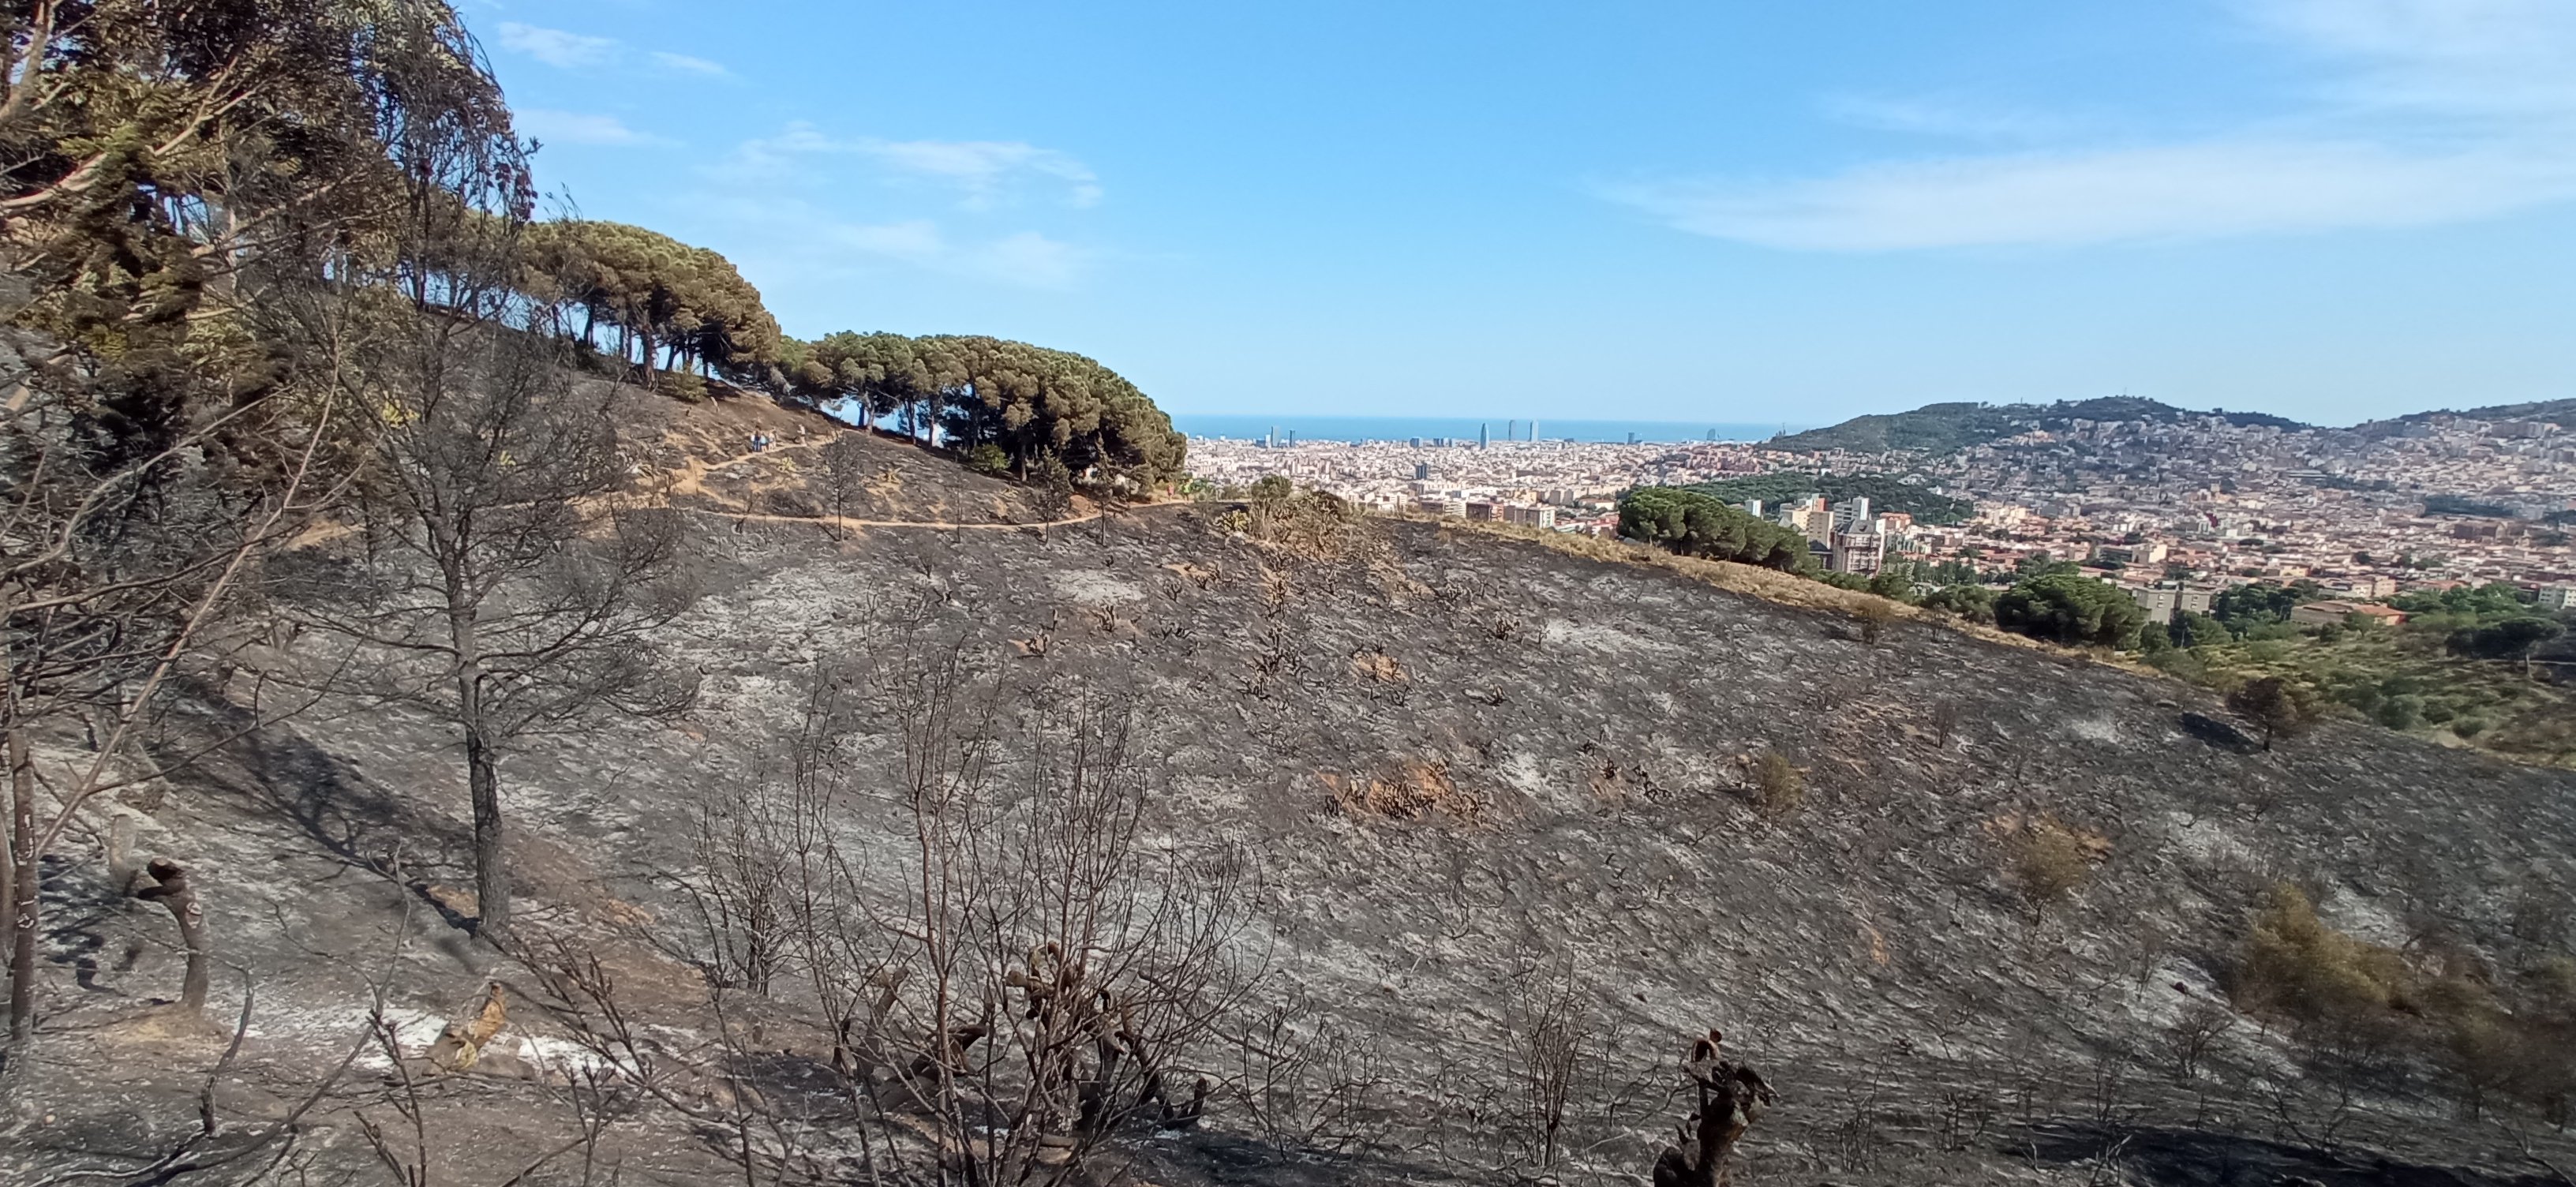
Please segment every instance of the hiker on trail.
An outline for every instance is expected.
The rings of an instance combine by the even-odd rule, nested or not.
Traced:
[[[764,452],[770,440],[764,433],[756,432],[751,437],[751,452],[756,453]]]

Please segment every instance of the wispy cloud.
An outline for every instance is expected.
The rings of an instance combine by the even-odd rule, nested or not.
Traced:
[[[2576,198],[2576,159],[2488,149],[2438,155],[2401,152],[2374,144],[2247,140],[2083,153],[2038,153],[1871,166],[1824,179],[1773,184],[1691,183],[1606,188],[1605,192],[1694,233],[1789,249],[1868,251],[2011,244],[2059,245],[2432,224],[2489,216],[2547,201]]]
[[[506,20],[498,26],[499,42],[504,50],[523,55],[559,69],[592,69],[633,63],[637,57],[627,44],[615,38],[589,35]],[[664,51],[650,51],[641,58],[666,71],[712,78],[731,78],[731,71],[720,63],[689,55]]]
[[[617,56],[621,45],[615,39],[582,35],[563,30],[534,26],[506,20],[499,25],[500,42],[504,49],[530,57],[559,68],[572,69],[604,64]]]
[[[1837,102],[1837,115],[1907,130],[2038,142],[2013,151],[1872,162],[1826,176],[1787,179],[1693,178],[1603,184],[1598,192],[1692,233],[1786,249],[1872,251],[1992,245],[2063,245],[2438,224],[2576,200],[2576,5],[2559,0],[2237,0],[2235,7],[2252,28],[2327,68],[2306,107],[2230,132],[2160,143],[2071,144],[2074,130],[2003,122],[1981,126],[1942,103]]]
[[[1826,116],[1848,125],[1882,131],[1947,138],[1994,141],[2036,141],[2065,135],[2077,129],[2077,122],[2060,113],[2024,108],[2003,107],[1947,95],[1905,97],[1846,94],[1828,97],[1822,105]]]
[[[512,114],[519,132],[546,143],[620,147],[666,146],[675,142],[666,138],[632,129],[616,116],[522,107]]]
[[[1069,154],[1020,142],[913,140],[835,136],[801,122],[745,143],[701,175],[731,218],[762,228],[786,268],[839,277],[881,272],[891,265],[1022,288],[1064,290],[1078,287],[1103,254],[1059,233],[1059,224],[1102,201],[1101,181],[1090,168]]]
[[[1077,286],[1098,254],[1091,249],[1032,230],[998,233],[955,232],[930,219],[907,219],[877,223],[844,221],[809,202],[768,200],[727,202],[728,214],[739,223],[766,227],[781,244],[793,244],[793,251],[781,251],[781,268],[836,273],[866,272],[890,263],[930,272],[1029,289],[1066,290]]]
[[[746,142],[735,154],[734,168],[765,173],[793,172],[800,157],[850,156],[876,164],[882,181],[935,184],[953,192],[962,206],[979,210],[1014,204],[1040,191],[1065,205],[1084,208],[1098,204],[1106,194],[1094,170],[1069,154],[1016,141],[891,140],[875,138],[836,139],[807,124],[795,124],[778,135]]]
[[[664,67],[681,72],[711,77],[732,77],[732,72],[722,64],[702,58],[688,55],[655,50],[650,56],[652,60]]]
[[[952,184],[960,189],[970,202],[987,204],[1000,200],[1022,179],[1043,178],[1063,183],[1065,200],[1076,206],[1096,205],[1104,195],[1095,172],[1068,154],[1019,142],[962,141],[869,141],[854,142],[852,149],[895,170]]]

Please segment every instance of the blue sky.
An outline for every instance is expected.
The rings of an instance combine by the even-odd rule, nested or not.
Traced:
[[[2261,409],[2333,424],[2432,407],[2576,396],[2576,0],[2180,0],[2124,5],[2034,0],[1523,4],[846,3],[835,0],[468,0],[467,11],[540,153],[540,180],[588,216],[642,224],[731,256],[794,335],[854,329],[995,334],[1092,354],[1176,411],[1822,422],[1938,400],[2044,400],[2129,392],[2190,406]]]

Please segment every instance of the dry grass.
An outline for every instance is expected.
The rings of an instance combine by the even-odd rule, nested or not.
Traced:
[[[1327,773],[1320,775],[1336,807],[1348,815],[1364,819],[1413,820],[1440,813],[1464,823],[1481,823],[1491,810],[1485,798],[1458,786],[1445,761],[1410,760],[1400,764],[1384,776],[1348,777]]]
[[[1520,541],[1563,554],[1601,562],[1670,572],[1719,589],[1782,605],[1831,613],[1858,619],[1870,615],[1883,624],[1904,620],[1936,625],[1983,641],[2068,658],[2104,661],[2109,654],[2074,650],[1867,593],[1843,589],[1774,569],[1684,556],[1618,539],[1554,531],[1490,521],[1477,521],[1409,516],[1398,517],[1438,525],[1444,532],[1461,532]]]
[[[1409,681],[1409,676],[1400,663],[1380,649],[1370,648],[1354,653],[1349,664],[1355,676],[1384,684],[1400,684]]]
[[[1886,627],[1900,616],[1898,603],[1882,598],[1873,598],[1852,610],[1852,615],[1859,628],[1862,642],[1875,646],[1883,637]]]

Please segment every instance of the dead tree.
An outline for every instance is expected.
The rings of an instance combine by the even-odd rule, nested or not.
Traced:
[[[1731,1150],[1774,1100],[1774,1093],[1760,1075],[1750,1067],[1725,1058],[1720,1051],[1721,1032],[1713,1029],[1695,1042],[1682,1070],[1697,1087],[1697,1110],[1681,1129],[1678,1144],[1664,1148],[1653,1169],[1653,1187],[1716,1187],[1727,1182],[1726,1161]]]
[[[76,6],[42,3],[9,23],[0,114],[20,136],[0,177],[0,269],[18,281],[0,299],[0,719],[12,779],[0,865],[0,912],[10,930],[12,1045],[31,1034],[39,863],[91,800],[115,787],[136,735],[184,668],[199,660],[271,546],[297,533],[337,487],[346,409],[315,376],[326,345],[267,316],[290,295],[323,300],[345,280],[352,244],[379,245],[398,212],[382,195],[406,170],[409,147],[437,140],[518,158],[498,90],[445,5],[389,5],[350,20],[207,21],[193,10],[136,5],[112,19]],[[50,740],[65,733],[85,737],[86,753],[38,776]],[[158,95],[142,114],[118,114],[103,94]],[[476,204],[449,173],[432,182],[450,207]],[[512,166],[482,176],[525,177]]]
[[[875,951],[902,975],[881,1026],[950,1058],[905,1058],[883,1068],[900,1108],[927,1120],[941,1150],[969,1182],[1075,1183],[1101,1171],[1131,1125],[1193,1121],[1204,1107],[1170,1101],[1165,1085],[1182,1083],[1184,1054],[1210,1039],[1253,980],[1234,948],[1248,918],[1246,874],[1240,856],[1227,849],[1152,845],[1148,835],[1149,764],[1129,746],[1129,711],[1080,686],[1048,689],[1015,763],[1005,763],[995,744],[1009,704],[995,678],[953,650],[888,675],[882,713],[903,739],[901,792],[911,833],[906,901],[877,909]],[[862,964],[827,978],[847,985],[834,998],[874,997],[887,966]],[[962,1027],[981,1036],[972,1047],[929,1037],[957,1035]],[[864,886],[851,885],[845,897],[867,902]]]
[[[480,224],[452,234],[464,240],[438,287],[370,328],[351,349],[359,361],[338,373],[353,406],[372,412],[373,465],[361,493],[367,531],[339,552],[312,560],[313,576],[291,597],[298,614],[383,658],[384,694],[420,702],[450,722],[465,772],[472,820],[479,933],[497,940],[507,934],[511,907],[501,769],[511,747],[530,735],[582,728],[609,714],[667,716],[692,703],[694,683],[669,677],[656,662],[651,641],[690,601],[679,567],[680,520],[672,513],[616,505],[624,479],[615,437],[615,387],[577,388],[557,340],[505,329],[507,318],[537,318],[513,290],[517,255],[498,230]]]
[[[874,473],[864,430],[835,432],[820,448],[821,476],[831,508],[831,519],[827,533],[836,539],[844,538],[849,530],[843,522],[850,502],[865,490]]]

